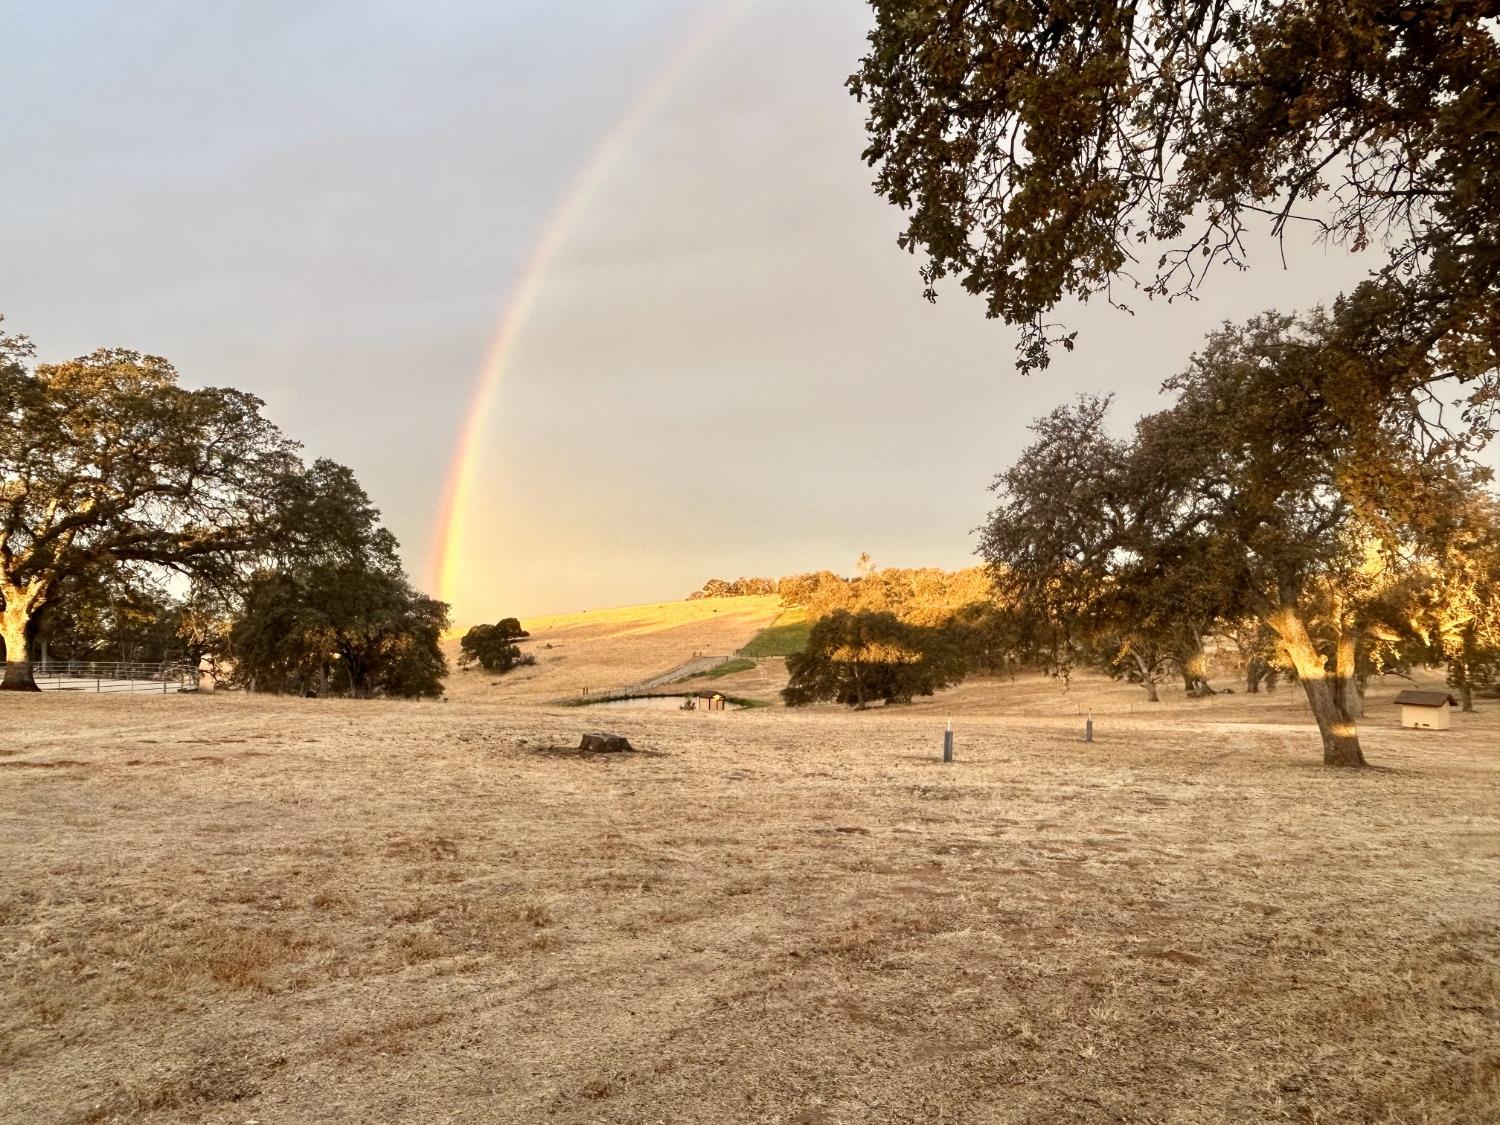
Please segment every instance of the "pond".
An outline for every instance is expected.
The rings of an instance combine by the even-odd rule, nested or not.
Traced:
[[[602,699],[596,702],[586,701],[580,705],[592,708],[611,708],[682,711],[684,700],[694,698],[689,695],[651,695],[624,698]],[[726,700],[724,710],[742,709],[742,705]]]

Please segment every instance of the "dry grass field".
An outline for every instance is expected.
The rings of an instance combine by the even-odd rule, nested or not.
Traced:
[[[910,708],[860,713],[766,709],[716,714],[569,710],[498,698],[561,696],[543,665],[530,685],[495,689],[480,673],[448,703],[323,702],[245,697],[0,696],[0,864],[0,1121],[21,1123],[754,1122],[806,1125],[913,1122],[1272,1122],[1467,1123],[1500,1120],[1500,707],[1492,702],[1445,733],[1399,731],[1378,688],[1364,736],[1373,771],[1325,772],[1295,692],[1140,706],[1140,691],[1102,683],[980,682]],[[646,655],[578,627],[533,630],[621,683],[675,664],[688,633]],[[641,753],[589,758],[570,752],[584,729],[627,733]],[[677,622],[708,637],[753,633],[771,605],[730,626]],[[959,761],[937,762],[946,712],[957,716]],[[1095,708],[1099,741],[1083,746],[1077,712]]]
[[[586,688],[596,694],[618,690],[638,683],[691,660],[694,656],[730,656],[783,611],[776,596],[757,596],[662,603],[525,619],[522,624],[532,635],[522,646],[538,660],[536,666],[519,668],[501,678],[476,669],[452,675],[448,690],[453,699],[536,703],[580,696]],[[447,643],[450,664],[456,663],[458,641],[456,636]]]

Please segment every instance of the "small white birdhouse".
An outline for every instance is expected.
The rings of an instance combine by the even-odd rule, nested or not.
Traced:
[[[1416,728],[1446,730],[1450,728],[1451,707],[1457,702],[1447,692],[1407,690],[1402,692],[1392,701],[1401,708],[1401,725],[1406,728]]]

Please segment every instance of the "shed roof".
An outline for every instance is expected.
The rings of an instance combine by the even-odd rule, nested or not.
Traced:
[[[1457,701],[1447,692],[1439,691],[1404,690],[1393,700],[1393,704],[1412,706],[1439,707],[1444,704],[1455,705]]]

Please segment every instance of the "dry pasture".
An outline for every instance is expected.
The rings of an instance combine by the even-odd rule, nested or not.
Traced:
[[[527,618],[521,623],[532,636],[521,642],[524,650],[538,661],[499,677],[476,667],[450,676],[448,690],[453,699],[513,703],[543,703],[581,696],[586,688],[596,695],[632,686],[691,660],[696,655],[729,657],[783,612],[777,596],[752,596],[673,602]],[[459,629],[446,645],[450,663],[456,665]],[[784,673],[774,690],[784,685]]]
[[[1476,1122],[1500,1119],[1500,1044],[1496,983],[1500,930],[1500,726],[1492,703],[1445,734],[1399,731],[1373,700],[1366,753],[1382,767],[1355,775],[1324,771],[1290,692],[1270,703],[1234,697],[1140,715],[1124,695],[1092,746],[1080,744],[1073,703],[1043,707],[1045,684],[1014,687],[1017,715],[972,693],[890,712],[595,713],[458,698],[444,705],[285,700],[256,697],[0,697],[0,864],[0,1120],[7,1122],[760,1122],[793,1125],[917,1122]],[[641,754],[588,758],[570,752],[581,731],[602,726],[628,734]],[[942,712],[961,702],[956,764],[937,763]]]

